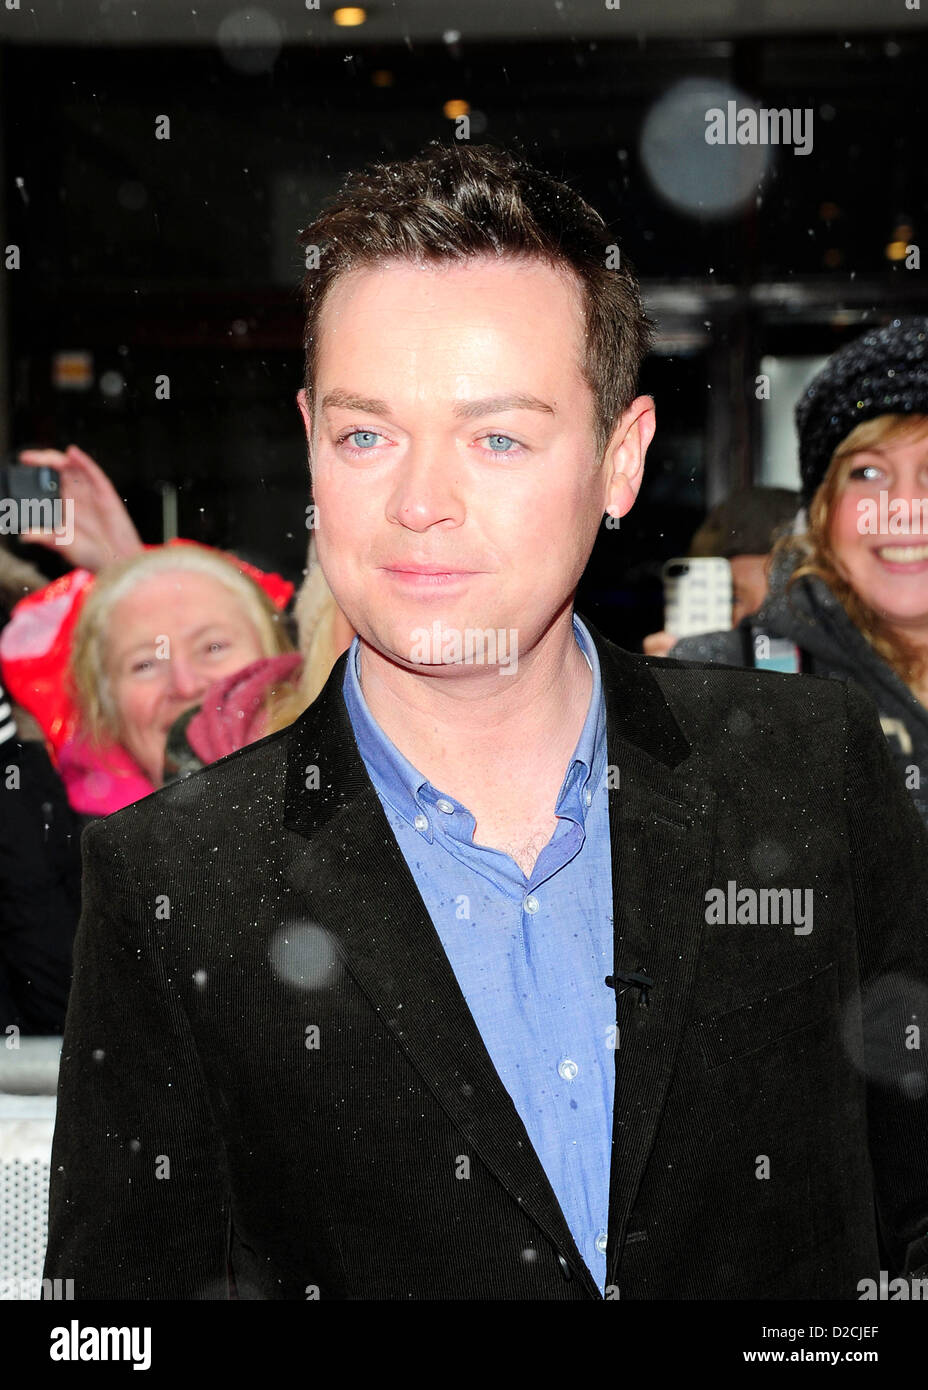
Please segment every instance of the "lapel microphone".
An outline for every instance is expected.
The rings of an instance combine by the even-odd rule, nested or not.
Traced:
[[[654,987],[654,981],[646,972],[646,968],[640,965],[632,972],[616,971],[614,975],[605,977],[605,984],[616,991],[617,995],[625,994],[626,989],[633,986],[638,990],[637,1002],[638,1007],[650,1007],[649,992]],[[624,987],[618,990],[616,986],[616,981],[621,981]]]

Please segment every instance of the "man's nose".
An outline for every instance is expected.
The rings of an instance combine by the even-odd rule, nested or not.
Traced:
[[[458,522],[462,520],[463,506],[456,480],[458,471],[454,446],[437,440],[421,440],[409,447],[390,500],[389,513],[411,529],[424,529],[438,522],[450,519]]]

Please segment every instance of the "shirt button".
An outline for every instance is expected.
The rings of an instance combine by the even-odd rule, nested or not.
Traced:
[[[563,1059],[558,1066],[558,1072],[562,1079],[568,1080],[572,1080],[577,1076],[579,1069],[578,1065],[571,1059]]]
[[[591,803],[593,794],[590,789],[587,788],[584,793],[584,803],[588,808]]]
[[[531,895],[524,900],[524,910],[530,914],[535,914],[539,909],[540,905],[538,899],[533,895]]]
[[[454,805],[444,798],[443,798],[437,800],[435,804],[438,810],[446,814],[454,814]]]
[[[414,823],[415,828],[420,831],[425,831],[428,827],[428,819],[425,815],[420,813],[415,816]]]
[[[600,1253],[605,1254],[607,1251],[608,1238],[606,1232],[600,1232],[595,1239],[595,1247]]]

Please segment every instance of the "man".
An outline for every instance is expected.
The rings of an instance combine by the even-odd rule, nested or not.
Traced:
[[[603,515],[631,508],[655,423],[653,401],[634,392],[648,331],[635,283],[601,220],[574,192],[497,150],[432,147],[416,160],[365,171],[307,231],[306,420],[321,563],[338,604],[358,634],[317,700],[293,725],[92,827],[85,836],[85,900],[61,1071],[46,1276],[73,1278],[76,1297],[322,1299],[856,1298],[858,1281],[885,1268],[908,1276],[928,1261],[925,1054],[906,1045],[925,1008],[926,844],[865,699],[840,685],[629,656],[573,615],[573,596]]]

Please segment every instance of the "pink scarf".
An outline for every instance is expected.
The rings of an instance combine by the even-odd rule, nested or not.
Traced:
[[[215,683],[205,694],[199,712],[190,720],[186,731],[187,741],[202,763],[210,763],[261,738],[264,733],[264,699],[269,687],[281,685],[297,673],[303,661],[302,654],[291,652],[257,660]]]
[[[156,788],[122,745],[108,745],[104,750],[90,744],[79,731],[61,746],[58,756],[58,768],[71,806],[81,814],[101,816],[110,814],[153,792]]]
[[[200,709],[187,726],[186,734],[189,744],[202,763],[208,764],[261,738],[264,732],[264,697],[270,685],[278,685],[297,674],[302,663],[301,653],[287,653],[268,658],[261,658],[215,683],[205,694]],[[58,756],[58,769],[72,807],[81,814],[106,816],[157,790],[123,745],[109,745],[103,750],[92,745],[78,732],[63,745]]]

